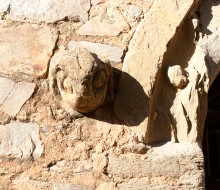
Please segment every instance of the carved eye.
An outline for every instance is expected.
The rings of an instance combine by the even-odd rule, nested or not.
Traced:
[[[64,79],[63,83],[63,87],[65,91],[69,93],[73,93],[72,82],[71,78],[68,77]]]
[[[93,79],[93,87],[97,88],[97,89],[102,87],[105,83],[106,79],[106,73],[102,70],[101,70],[97,72],[96,73]]]

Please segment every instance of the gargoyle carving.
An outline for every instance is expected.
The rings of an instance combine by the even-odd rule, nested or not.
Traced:
[[[55,62],[51,64],[50,69],[50,87],[55,97],[63,101],[69,105],[72,108],[81,113],[87,113],[92,111],[99,107],[104,101],[106,95],[108,83],[111,78],[111,74],[112,72],[110,64],[102,62],[97,56],[91,53],[83,48],[77,48],[73,51],[67,51],[65,50]]]

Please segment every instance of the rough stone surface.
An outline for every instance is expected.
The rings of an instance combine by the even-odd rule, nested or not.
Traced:
[[[39,128],[38,124],[34,123],[26,123],[12,122],[12,123],[5,125],[7,126],[0,125],[0,129],[1,133],[0,138],[0,155],[11,155],[15,157],[26,158],[33,156],[35,159],[40,157],[43,153],[43,149],[44,149],[39,137]]]
[[[81,27],[77,30],[77,33],[81,35],[100,36],[117,36],[122,32],[128,31],[129,30],[129,26],[127,22],[125,21],[123,16],[119,10],[116,9],[118,8],[109,8],[111,9],[107,9],[106,13],[100,14],[99,15],[94,17],[88,21]]]
[[[170,82],[174,87],[182,89],[185,87],[186,87],[187,83],[188,83],[186,75],[179,65],[177,65],[175,66],[169,67],[168,70],[168,75]]]
[[[50,87],[55,97],[61,98],[66,103],[72,108],[81,113],[85,113],[90,112],[98,108],[104,101],[106,95],[108,84],[111,79],[111,68],[109,64],[103,62],[93,55],[87,50],[83,48],[76,48],[76,50],[63,52],[62,56],[60,60],[54,58],[55,61],[52,61],[51,65],[50,76]]]
[[[203,173],[203,155],[201,150],[197,144],[178,144],[168,143],[158,147],[154,147],[149,151],[147,155],[142,156],[138,156],[132,153],[119,155],[120,156],[113,155],[109,155],[109,161],[107,169],[107,172],[115,177],[126,178],[132,179],[127,183],[119,184],[119,188],[124,189],[128,188],[135,189],[147,189],[145,188],[154,189],[160,188],[162,187],[170,189],[191,189],[202,188],[204,184]],[[192,179],[193,183],[187,183]],[[151,176],[150,178],[146,178],[146,176]]]
[[[124,121],[127,125],[138,126],[137,132],[141,141],[146,140],[146,136],[149,116],[151,114],[150,109],[152,95],[155,84],[155,82],[158,71],[162,64],[164,54],[167,50],[167,45],[175,33],[177,28],[180,24],[191,8],[195,1],[186,1],[180,0],[175,3],[165,1],[155,1],[151,8],[147,13],[137,28],[135,33],[129,45],[129,50],[125,56],[123,68],[123,73],[119,85],[118,93],[116,97],[115,107],[115,111],[118,117]]]
[[[107,60],[115,62],[121,62],[122,60],[123,53],[123,49],[118,47],[105,44],[97,43],[88,42],[84,41],[77,42],[75,41],[70,41],[68,45],[68,48],[72,51],[78,47],[82,47],[95,54],[102,60]]]
[[[18,26],[13,26],[5,28],[0,27],[0,34],[1,38],[0,43],[0,54],[5,56],[1,56],[0,61],[0,73],[10,74],[15,73],[20,73],[29,74],[33,76],[44,76],[46,72],[50,58],[52,54],[53,49],[55,46],[57,36],[52,32],[52,30],[48,27],[37,26],[26,24]]]
[[[25,0],[0,0],[0,110],[0,189],[6,190],[65,190],[70,189],[85,190],[152,190],[156,189],[181,190],[204,190],[204,161],[201,149],[203,131],[207,108],[207,94],[220,69],[220,37],[219,28],[220,0],[175,0],[75,0],[47,0],[43,1]],[[104,75],[100,74],[100,78],[92,74],[97,67],[91,68],[98,62],[109,62],[113,66],[111,78],[104,93],[105,101],[91,112],[79,114],[74,112],[73,104],[77,97],[88,97],[77,101],[79,105],[91,106],[90,102],[97,98],[102,101],[93,87],[102,86]],[[91,51],[84,57],[82,52],[76,57],[76,50],[80,47]],[[115,107],[113,99],[116,95]]]
[[[0,78],[0,86],[1,90],[0,97],[0,111],[4,112],[9,115],[11,116],[15,116],[20,110],[24,103],[30,98],[33,93],[35,88],[35,84],[33,83],[22,82],[16,83],[13,81],[9,79],[4,78]]]
[[[81,21],[85,22],[88,18],[88,12],[90,8],[90,1],[88,0],[74,0],[76,1],[66,0],[62,1],[56,0],[51,0],[39,1],[37,2],[33,0],[11,0],[10,3],[10,11],[9,18],[15,20],[21,20],[26,19],[32,21],[41,22],[45,22],[50,23],[59,21],[67,18],[71,20],[77,21]],[[2,9],[4,11],[8,5],[8,1],[1,1],[2,7],[0,10]]]

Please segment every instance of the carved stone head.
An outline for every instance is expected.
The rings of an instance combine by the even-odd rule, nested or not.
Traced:
[[[73,51],[64,51],[57,60],[55,64],[52,63],[50,69],[50,87],[55,97],[61,99],[71,107],[77,111],[81,113],[85,113],[90,112],[94,110],[100,106],[103,102],[105,98],[107,89],[108,82],[110,78],[111,74],[111,68],[110,64],[104,63],[93,54],[83,48],[77,48]]]

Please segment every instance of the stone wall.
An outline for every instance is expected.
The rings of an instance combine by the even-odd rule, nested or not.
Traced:
[[[0,189],[60,190],[96,190],[193,189],[204,189],[204,164],[201,146],[204,123],[207,109],[207,96],[208,90],[220,70],[219,25],[220,1],[208,0],[93,0],[47,0],[43,1],[25,0],[0,0],[0,144]],[[94,85],[98,88],[94,92]]]

